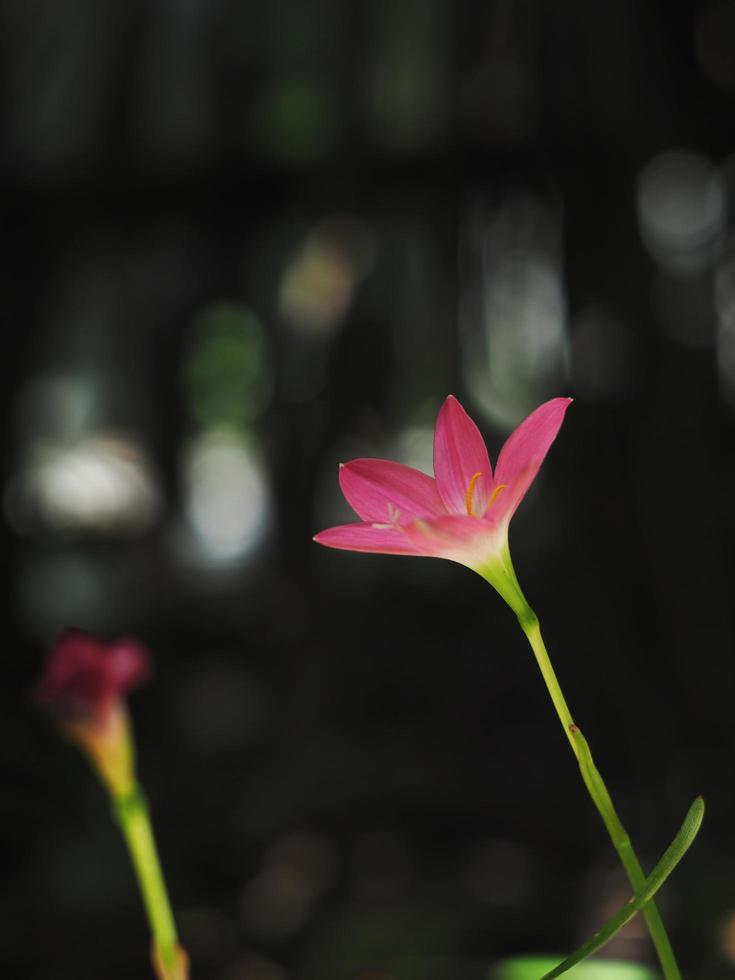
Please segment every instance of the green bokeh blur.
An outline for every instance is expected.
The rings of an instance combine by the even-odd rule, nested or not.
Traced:
[[[659,975],[653,970],[643,965],[628,961],[592,958],[571,968],[564,976],[572,980],[657,980]],[[542,956],[515,957],[505,960],[494,967],[489,976],[489,980],[537,980],[557,965],[563,957]]]

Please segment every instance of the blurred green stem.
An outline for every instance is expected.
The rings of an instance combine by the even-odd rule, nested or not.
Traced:
[[[175,924],[167,892],[145,797],[139,784],[135,782],[130,790],[113,796],[114,811],[129,851],[142,896],[154,943],[165,969],[173,974],[176,968],[178,940]]]
[[[545,646],[536,614],[526,603],[520,610],[516,609],[520,624],[530,644],[557,713],[573,751],[579,763],[583,779],[590,795],[602,818],[636,895],[641,891],[646,879],[641,865],[635,853],[629,837],[616,812],[607,788],[588,751],[582,753],[576,735],[578,731],[574,723]],[[651,901],[642,910],[666,980],[681,980],[681,975],[666,930],[655,903]]]

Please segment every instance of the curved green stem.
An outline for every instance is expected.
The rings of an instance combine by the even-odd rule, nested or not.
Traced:
[[[602,818],[636,895],[643,889],[646,878],[628,835],[617,814],[606,786],[593,761],[587,745],[574,723],[551,662],[541,634],[538,620],[531,607],[526,604],[524,608],[516,609],[520,625],[527,637],[566,735],[579,763],[582,776],[589,793]],[[681,980],[681,975],[663,922],[655,904],[651,901],[642,910],[666,980]]]
[[[127,845],[139,885],[155,946],[165,969],[173,971],[176,965],[178,938],[151,824],[146,799],[137,781],[128,792],[113,796],[114,812]]]

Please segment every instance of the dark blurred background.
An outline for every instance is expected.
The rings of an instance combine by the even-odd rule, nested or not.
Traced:
[[[0,821],[6,868],[0,899],[0,959],[5,977],[120,980],[147,976],[147,930],[130,870],[103,793],[81,759],[27,703],[49,641],[62,626],[141,637],[156,657],[156,680],[131,698],[141,763],[182,935],[200,979],[232,980],[480,980],[503,955],[571,949],[628,895],[609,842],[585,791],[524,639],[507,608],[477,575],[448,562],[333,553],[310,542],[313,532],[351,518],[337,486],[337,462],[362,454],[395,458],[430,470],[433,418],[446,393],[454,392],[481,426],[494,455],[510,429],[545,397],[570,393],[576,400],[538,481],[513,523],[512,546],[519,577],[539,616],[564,689],[648,868],[660,856],[697,792],[709,805],[703,833],[660,897],[674,943],[689,978],[732,977],[735,958],[733,630],[735,453],[735,1],[606,0],[354,0],[148,0],[3,0],[0,10],[3,337],[5,618]],[[635,922],[608,951],[622,958],[652,962],[643,928]]]

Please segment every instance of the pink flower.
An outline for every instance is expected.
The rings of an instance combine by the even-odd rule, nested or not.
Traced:
[[[513,571],[508,548],[508,529],[510,520],[526,494],[560,428],[571,398],[555,398],[541,405],[514,430],[500,451],[494,474],[484,441],[477,427],[454,396],[449,395],[438,414],[434,437],[434,478],[403,464],[379,459],[358,459],[341,465],[339,476],[342,492],[362,521],[328,529],[316,535],[314,540],[329,547],[345,550],[448,558],[472,568],[493,584],[516,611],[527,608]]]
[[[107,644],[88,634],[75,630],[68,630],[57,637],[51,648],[44,673],[34,692],[35,700],[61,716],[103,727],[111,711],[123,696],[146,680],[150,672],[150,659],[143,647],[133,639],[123,639]]]
[[[107,644],[83,632],[70,630],[61,634],[52,645],[44,672],[34,692],[34,700],[49,710],[56,718],[63,732],[87,752],[103,778],[115,793],[129,788],[133,780],[132,747],[124,698],[127,693],[145,681],[150,673],[150,658],[144,648],[133,639],[123,639]]]

